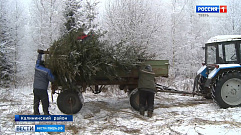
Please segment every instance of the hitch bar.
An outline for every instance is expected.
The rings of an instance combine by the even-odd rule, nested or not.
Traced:
[[[196,95],[200,96],[204,96],[205,94],[198,93],[194,92],[190,92],[179,90],[174,89],[166,86],[164,86],[160,84],[156,83],[157,92],[163,92],[174,93],[185,94],[189,94],[193,95],[193,97]]]

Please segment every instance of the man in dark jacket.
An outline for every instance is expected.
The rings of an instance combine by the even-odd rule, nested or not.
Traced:
[[[139,104],[140,114],[144,116],[144,113],[147,105],[148,117],[152,117],[153,112],[154,108],[154,94],[156,93],[155,80],[155,73],[152,72],[152,67],[150,65],[146,65],[144,69],[145,70],[140,70],[139,73],[138,87],[139,95]]]
[[[33,90],[34,94],[34,115],[40,115],[39,110],[39,103],[41,100],[42,104],[44,115],[50,115],[48,110],[49,104],[49,100],[47,91],[49,83],[49,81],[52,82],[54,82],[54,77],[50,70],[51,69],[46,68],[43,61],[41,60],[42,58],[42,54],[44,54],[44,51],[42,50],[38,50],[38,58],[36,62],[34,78]]]

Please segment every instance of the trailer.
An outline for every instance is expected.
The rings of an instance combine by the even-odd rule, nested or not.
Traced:
[[[118,85],[120,90],[124,90],[125,92],[129,94],[130,105],[136,110],[139,110],[139,94],[137,90],[138,84],[138,77],[139,69],[148,64],[152,66],[155,77],[168,77],[168,71],[169,61],[167,60],[147,60],[134,64],[134,68],[128,71],[127,71],[123,69],[123,70],[117,67],[117,75],[118,77],[110,79],[104,73],[100,72],[97,73],[93,80],[94,81],[89,82],[81,81],[83,79],[78,79],[78,76],[75,77],[75,82],[71,84],[71,88],[66,89],[62,87],[62,85],[58,83],[58,86],[54,89],[56,89],[58,95],[57,100],[57,105],[60,111],[66,114],[74,114],[78,113],[81,109],[84,103],[82,93],[86,91],[87,90],[91,90],[95,94],[99,94],[105,86],[112,85]],[[48,51],[44,51],[45,55],[46,54],[50,53]],[[55,81],[59,82],[58,80]]]

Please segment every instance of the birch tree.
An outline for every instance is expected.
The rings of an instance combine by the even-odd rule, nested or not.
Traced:
[[[241,12],[240,5],[241,7],[241,2],[238,0],[229,0],[231,1],[227,1],[227,15],[228,16],[219,18],[219,22],[221,22],[218,24],[222,26],[219,29],[219,30],[221,34],[232,35],[237,35],[241,34],[241,23],[240,25],[241,18],[240,14]]]
[[[108,31],[107,35],[109,40],[114,44],[120,42],[124,43],[116,47],[121,47],[124,49],[122,50],[129,49],[134,51],[132,53],[138,54],[141,58],[143,55],[152,57],[156,54],[155,49],[157,45],[157,41],[160,41],[158,35],[160,35],[160,28],[165,25],[161,21],[162,14],[152,7],[154,5],[151,1],[135,0],[136,1],[128,0],[115,0],[117,1],[111,2],[107,5],[106,18],[106,27]],[[120,51],[120,56],[123,55]],[[126,47],[132,47],[130,48],[124,48]]]
[[[13,75],[12,73],[13,79],[13,84],[15,87],[16,89],[17,85],[18,77],[17,78],[18,68],[18,61],[19,59],[18,50],[20,46],[21,42],[20,42],[23,38],[24,32],[22,28],[23,21],[22,18],[22,8],[20,3],[17,2],[19,1],[8,1],[6,7],[7,9],[8,7],[8,12],[4,15],[6,15],[7,24],[6,27],[9,33],[6,34],[10,35],[10,37],[8,41],[9,45],[8,43],[9,47],[8,48],[11,53],[9,53],[9,58],[10,60],[13,64]],[[9,10],[10,9],[12,10]]]
[[[10,85],[11,80],[13,80],[12,71],[13,73],[13,62],[12,64],[10,57],[11,59],[11,53],[13,52],[11,48],[12,44],[11,43],[10,37],[11,38],[9,31],[8,24],[9,23],[7,17],[7,2],[4,0],[0,0],[0,74],[1,76],[0,87],[9,87]]]
[[[206,18],[201,18],[195,13],[195,9],[198,2],[199,1],[193,1],[189,0],[181,1],[173,0],[171,3],[172,10],[171,19],[171,49],[172,53],[170,53],[172,57],[170,58],[171,74],[176,75],[174,76],[184,75],[184,76],[193,78],[193,77],[200,66],[200,65],[204,60],[204,50],[202,50],[202,47],[210,36],[209,23]]]
[[[59,0],[47,0],[49,1],[41,0],[33,0],[32,3],[31,10],[32,22],[31,22],[33,34],[32,35],[33,40],[36,46],[36,48],[43,49],[47,49],[51,44],[55,40],[61,35],[61,27],[63,26],[64,20],[62,12],[63,10],[63,1]]]

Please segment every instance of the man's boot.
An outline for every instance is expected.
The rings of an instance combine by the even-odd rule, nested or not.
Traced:
[[[39,111],[38,106],[34,106],[34,114],[32,115],[40,115]]]
[[[33,116],[34,115],[40,115],[40,113],[38,112],[34,112]]]
[[[49,106],[48,101],[46,104],[45,102],[41,105],[43,105],[43,109],[44,115],[50,115],[48,108]]]
[[[45,110],[44,115],[52,115],[48,112],[50,111],[46,111]]]
[[[140,115],[144,116],[145,110],[145,108],[140,108]]]
[[[34,115],[40,115],[38,105],[34,105]]]
[[[151,118],[153,113],[153,111],[148,111],[148,117]]]

